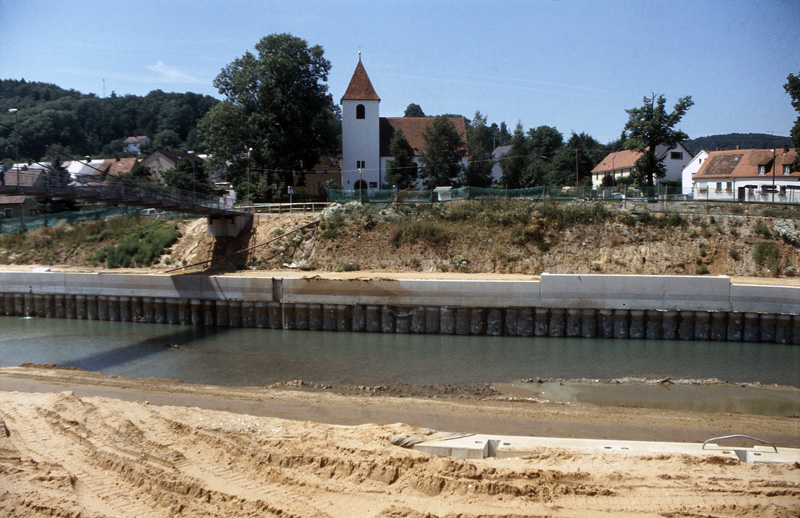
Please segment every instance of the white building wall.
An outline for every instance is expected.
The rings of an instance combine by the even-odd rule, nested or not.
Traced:
[[[782,194],[780,187],[787,186],[800,187],[800,181],[794,178],[784,178],[776,176],[774,182],[776,190],[774,194],[770,192],[764,192],[761,186],[773,187],[773,179],[771,175],[765,175],[764,177],[727,179],[695,179],[693,192],[694,200],[723,201],[735,201],[740,200],[739,189],[744,188],[742,201],[749,202],[767,202],[786,203],[800,203],[800,189],[786,189]],[[752,189],[744,186],[755,186]]]
[[[358,161],[364,161],[364,166],[361,171],[361,177],[367,184],[368,188],[380,188],[381,176],[380,158],[379,101],[342,100],[342,160],[341,165],[343,189],[354,189],[359,179]],[[365,105],[365,119],[356,119],[357,105]]]
[[[703,163],[704,163],[708,156],[708,152],[704,150],[700,150],[695,156],[682,170],[682,194],[693,194],[693,178]]]
[[[666,169],[666,174],[663,180],[682,180],[682,169],[690,162],[692,158],[688,152],[683,146],[679,144],[673,149],[668,151],[665,145],[658,145],[656,149],[657,156],[661,156],[665,154],[664,165]],[[682,153],[682,157],[679,159],[674,159],[670,157],[672,152]]]

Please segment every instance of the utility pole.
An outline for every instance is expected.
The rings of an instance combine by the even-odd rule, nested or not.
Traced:
[[[15,117],[14,131],[15,133],[15,166],[18,164],[19,160],[18,152],[19,136],[17,132],[18,118],[18,109],[14,108],[10,108],[8,111],[9,113],[13,113]]]

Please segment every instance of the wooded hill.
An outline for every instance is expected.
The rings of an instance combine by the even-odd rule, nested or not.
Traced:
[[[114,93],[105,98],[61,88],[53,84],[20,80],[0,80],[0,122],[8,127],[0,126],[0,157],[6,159],[15,157],[17,143],[19,158],[40,160],[49,154],[44,146],[55,146],[67,153],[78,156],[110,156],[123,154],[122,140],[130,136],[149,136],[153,147],[174,150],[201,150],[197,134],[197,122],[218,100],[212,97],[193,93],[166,93],[157,89],[143,97],[132,95],[118,96]],[[14,135],[12,130],[15,126],[25,137]],[[8,109],[17,109],[17,113],[10,113]]]
[[[728,134],[713,135],[691,139],[683,143],[693,156],[700,150],[704,149],[708,151],[736,149],[737,144],[742,149],[764,149],[781,148],[784,146],[794,147],[794,145],[789,137],[760,133],[732,133]]]

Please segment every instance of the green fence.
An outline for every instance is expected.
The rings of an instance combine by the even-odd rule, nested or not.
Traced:
[[[545,186],[515,189],[468,187],[432,190],[394,190],[390,189],[380,190],[329,190],[329,201],[343,203],[351,201],[359,201],[363,203],[432,203],[457,200],[474,199],[590,200],[641,200],[651,202],[681,198],[680,187],[635,187],[617,186],[613,187],[565,186]]]
[[[9,233],[17,231],[21,228],[32,229],[47,226],[53,226],[63,222],[71,223],[82,221],[98,220],[121,215],[138,213],[139,209],[131,208],[105,207],[107,208],[57,213],[19,218],[0,218],[0,233]]]

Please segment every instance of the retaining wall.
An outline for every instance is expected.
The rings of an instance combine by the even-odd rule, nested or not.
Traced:
[[[339,279],[307,278],[222,277],[195,275],[77,274],[50,272],[0,272],[0,314],[63,318],[219,326],[336,331],[531,336],[756,341],[800,344],[800,287],[732,285],[727,277],[591,275],[542,275],[540,281]]]

